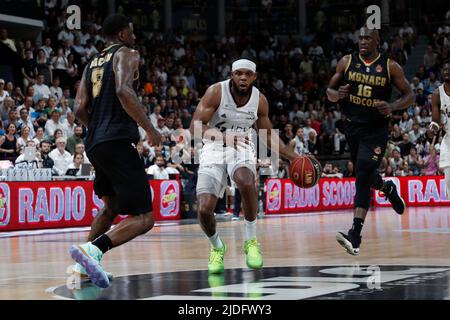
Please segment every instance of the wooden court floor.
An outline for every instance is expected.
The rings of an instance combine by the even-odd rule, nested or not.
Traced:
[[[444,275],[450,268],[450,210],[444,207],[428,208],[409,208],[403,216],[398,216],[389,208],[378,209],[370,212],[364,226],[361,253],[356,257],[348,255],[335,240],[335,231],[347,231],[351,225],[352,215],[351,210],[293,215],[267,216],[258,220],[257,232],[264,258],[264,264],[270,278],[284,276],[276,270],[288,270],[288,276],[293,276],[292,267],[325,266],[394,266],[443,267],[434,270],[444,277],[434,280],[434,285],[445,291],[442,296],[428,296],[432,299],[449,299],[450,283]],[[112,272],[115,278],[112,282],[115,290],[84,297],[88,299],[100,297],[114,299],[119,298],[113,291],[122,289],[120,299],[154,298],[163,296],[169,299],[178,294],[186,298],[192,288],[197,289],[206,286],[209,245],[198,224],[170,224],[158,226],[148,233],[107,253],[102,263],[105,269]],[[67,251],[71,244],[83,242],[87,235],[87,231],[5,237],[0,232],[0,299],[61,299],[78,297],[63,288],[69,276],[65,271],[73,263]],[[218,232],[229,248],[225,258],[226,283],[219,279],[218,287],[228,284],[261,282],[262,275],[254,274],[260,272],[246,269],[243,251],[243,221],[229,221],[230,217],[225,217],[225,221],[218,223]],[[214,297],[213,290],[200,290],[200,297],[207,299]],[[260,298],[270,296],[263,289]],[[248,298],[242,291],[237,297]],[[402,300],[402,291],[398,291],[398,298]],[[190,288],[198,280],[199,286]],[[221,288],[220,290],[230,292],[234,290]],[[318,296],[305,295],[306,299]],[[410,288],[408,292],[421,289]],[[294,281],[304,281],[302,277]]]

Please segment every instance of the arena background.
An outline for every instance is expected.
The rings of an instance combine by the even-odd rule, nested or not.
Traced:
[[[0,299],[261,299],[384,299],[388,300],[421,299],[448,300],[450,269],[447,237],[450,231],[449,198],[446,193],[443,174],[439,166],[440,137],[435,142],[429,129],[432,91],[441,84],[440,66],[450,55],[450,8],[446,0],[319,1],[297,0],[196,0],[136,1],[0,0],[0,85],[0,156]],[[69,245],[85,241],[89,224],[104,204],[92,191],[94,173],[84,152],[85,127],[78,127],[72,111],[80,77],[90,57],[105,47],[100,28],[105,17],[116,11],[132,17],[137,38],[136,47],[141,56],[139,97],[149,118],[165,138],[160,146],[150,147],[143,137],[137,148],[149,176],[157,222],[154,230],[111,252],[104,261],[105,270],[115,273],[111,287],[103,291],[89,284],[76,291],[68,285]],[[181,141],[171,133],[187,131],[199,100],[209,85],[229,78],[231,62],[240,57],[256,60],[258,67],[257,87],[268,97],[271,120],[284,142],[292,145],[298,154],[314,154],[323,165],[323,177],[315,188],[301,189],[291,183],[287,162],[281,161],[277,172],[266,162],[259,162],[259,193],[258,238],[264,251],[265,267],[260,273],[246,269],[242,253],[242,240],[234,189],[231,184],[215,209],[221,235],[230,246],[224,277],[209,277],[206,268],[209,246],[197,222],[195,190],[198,164],[176,163],[170,157]],[[357,50],[358,30],[368,18],[366,7],[375,4],[381,8],[381,50],[402,66],[416,97],[415,103],[392,117],[389,145],[379,170],[383,177],[394,181],[408,208],[403,216],[396,216],[383,194],[374,191],[372,198],[373,211],[368,215],[361,255],[357,259],[348,255],[336,243],[335,232],[349,226],[351,220],[355,189],[354,170],[342,130],[344,122],[339,104],[328,102],[325,92],[339,58]],[[73,4],[81,9],[81,29],[68,30],[65,24],[74,12],[66,9]],[[65,156],[57,156],[55,140],[61,136],[67,138]],[[370,269],[383,275],[373,289]],[[163,171],[156,170],[155,161],[162,158],[166,164]],[[30,155],[25,147],[31,139],[36,147]],[[49,151],[41,146],[48,141]],[[166,309],[175,314],[177,309]]]

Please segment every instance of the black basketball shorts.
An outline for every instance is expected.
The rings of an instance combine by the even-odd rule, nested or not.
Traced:
[[[100,199],[104,196],[115,197],[120,211],[119,214],[128,215],[140,215],[152,211],[152,201],[150,187],[143,162],[139,158],[137,151],[130,141],[126,140],[120,140],[101,143],[93,148],[87,155],[95,170],[94,191]]]
[[[387,147],[388,137],[388,128],[384,125],[376,126],[358,125],[350,123],[346,125],[346,138],[349,145],[352,161],[356,167],[358,162],[363,161],[376,162],[376,169],[380,164],[384,156]]]

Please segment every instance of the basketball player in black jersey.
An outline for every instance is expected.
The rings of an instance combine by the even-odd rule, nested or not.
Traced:
[[[138,52],[132,49],[135,38],[130,18],[117,14],[106,17],[103,27],[103,34],[107,42],[107,47],[89,62],[84,72],[75,101],[75,115],[88,129],[86,140],[86,152],[95,169],[94,191],[104,202],[105,206],[96,216],[92,224],[87,243],[70,247],[71,257],[77,262],[73,272],[89,277],[94,284],[100,287],[109,287],[109,275],[102,270],[100,260],[105,252],[149,231],[154,224],[151,193],[145,169],[136,149],[133,145],[139,141],[138,123],[145,131],[150,144],[155,145],[160,143],[160,135],[152,125],[136,95],[135,86],[139,76],[138,71],[140,58]],[[109,230],[118,214],[130,216]]]
[[[359,42],[359,54],[347,55],[340,60],[336,68],[336,72],[330,81],[327,96],[330,101],[339,103],[348,119],[346,123],[346,135],[350,148],[352,160],[356,168],[356,184],[355,207],[353,225],[347,234],[339,232],[336,236],[337,241],[352,255],[358,255],[361,241],[361,231],[366,217],[370,202],[371,188],[383,191],[397,213],[402,215],[406,207],[404,201],[398,194],[395,184],[391,181],[383,182],[382,178],[377,171],[386,149],[388,138],[388,126],[392,112],[406,108],[414,102],[414,96],[401,67],[378,51],[380,40],[378,30],[364,27],[360,29]],[[401,92],[401,98],[393,102],[388,102],[391,96],[392,84]]]

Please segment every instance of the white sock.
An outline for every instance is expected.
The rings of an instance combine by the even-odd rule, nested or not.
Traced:
[[[245,240],[248,240],[252,238],[256,237],[256,225],[257,219],[256,219],[253,221],[247,221],[249,220],[244,219],[245,227]]]
[[[223,243],[220,238],[217,232],[212,236],[208,238],[212,246],[217,249],[221,249],[223,247]]]

